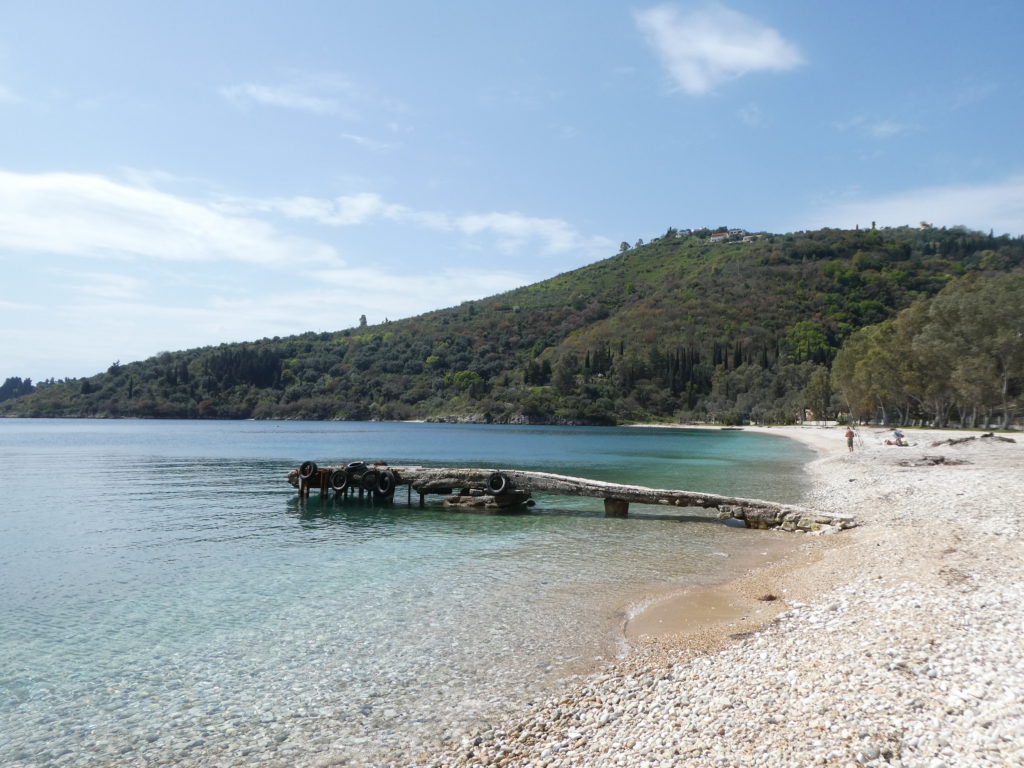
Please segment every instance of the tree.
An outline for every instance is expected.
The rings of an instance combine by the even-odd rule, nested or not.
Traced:
[[[816,421],[826,421],[829,417],[829,410],[832,398],[832,391],[829,370],[825,367],[819,367],[814,372],[807,386],[803,391],[803,399],[806,407],[812,411]]]
[[[921,349],[941,350],[950,358],[951,380],[966,398],[984,405],[997,403],[1002,413],[1002,426],[1008,426],[1012,409],[1011,392],[1024,376],[1024,318],[1020,310],[1021,298],[1024,294],[1024,274],[1017,273],[985,278],[959,280],[951,284],[931,302],[927,324],[916,341]],[[991,380],[988,388],[984,384],[985,378]]]
[[[8,377],[0,387],[0,402],[33,392],[36,388],[32,383],[31,377],[23,380],[19,377]]]
[[[557,391],[561,394],[568,394],[576,390],[576,378],[579,373],[580,367],[578,358],[575,353],[570,352],[559,359],[553,368],[552,377],[552,382]]]
[[[819,323],[808,320],[803,320],[796,323],[787,334],[787,344],[795,362],[811,361],[816,362],[827,362],[835,350],[829,345],[827,336],[822,332]]]
[[[631,247],[628,242],[624,241],[620,242],[619,252],[620,254],[628,251]]]
[[[359,328],[363,328],[367,327],[367,319],[365,314],[362,314],[359,319]]]

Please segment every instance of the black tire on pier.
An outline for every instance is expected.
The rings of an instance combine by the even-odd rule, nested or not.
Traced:
[[[300,479],[307,480],[317,473],[318,468],[315,462],[311,461],[306,461],[301,464],[299,470]]]
[[[375,490],[379,495],[388,496],[394,492],[396,485],[396,479],[394,473],[390,470],[385,470],[378,473]]]
[[[487,490],[495,496],[504,494],[510,490],[512,486],[508,477],[504,474],[500,472],[494,472],[489,477],[487,483]]]
[[[330,476],[330,483],[332,488],[335,492],[340,493],[346,489],[348,485],[348,473],[343,469],[335,469]]]
[[[362,475],[360,479],[360,484],[363,489],[367,491],[377,491],[377,486],[379,473],[374,469],[367,469]]]

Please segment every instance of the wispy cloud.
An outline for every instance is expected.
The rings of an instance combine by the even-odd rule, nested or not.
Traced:
[[[357,193],[330,199],[315,198],[306,196],[269,198],[262,199],[230,197],[224,198],[216,204],[217,209],[231,214],[264,213],[274,213],[293,219],[314,221],[324,225],[342,227],[361,225],[377,219],[399,220],[407,217],[411,212],[403,206],[386,203],[381,196],[375,193]]]
[[[289,218],[309,220],[328,226],[345,227],[369,224],[378,221],[397,222],[441,232],[458,232],[468,237],[479,237],[490,234],[496,239],[498,248],[507,253],[526,246],[537,245],[543,253],[562,253],[579,249],[589,254],[598,253],[605,255],[613,244],[605,238],[584,236],[563,219],[530,216],[517,212],[497,212],[453,214],[439,211],[421,210],[387,201],[377,193],[358,193],[331,199],[304,197],[259,199],[225,198],[217,207],[227,213],[244,214],[248,212],[275,213]]]
[[[955,84],[952,93],[948,95],[947,100],[949,108],[955,110],[973,106],[986,100],[998,91],[997,83],[965,80]]]
[[[338,111],[339,103],[333,99],[308,94],[289,86],[270,86],[248,83],[222,89],[222,93],[232,101],[238,103],[249,101],[259,104],[315,113],[316,114],[330,114]]]
[[[319,115],[352,114],[352,102],[360,95],[357,86],[347,77],[339,73],[319,73],[315,74],[297,74],[282,82],[271,84],[249,82],[222,87],[219,93],[231,102],[239,106],[258,105],[300,111]]]
[[[475,235],[487,232],[495,233],[502,241],[504,250],[513,250],[530,241],[539,241],[545,253],[561,253],[583,246],[583,239],[578,232],[563,220],[546,218],[531,217],[516,212],[508,213],[493,212],[482,214],[471,214],[460,216],[455,221],[457,228],[468,235]]]
[[[668,71],[678,89],[692,95],[706,94],[722,83],[758,71],[784,71],[794,69],[803,63],[803,58],[796,46],[785,40],[779,32],[743,14],[713,3],[702,10],[686,14],[669,5],[661,5],[635,13],[635,22]]]
[[[810,214],[794,228],[841,227],[868,226],[873,220],[880,226],[914,226],[925,220],[937,226],[951,226],[962,225],[984,231],[992,229],[998,234],[1007,233],[1015,236],[1024,234],[1024,175],[1015,175],[1002,180],[983,184],[934,186],[871,198],[843,201],[821,207]]]
[[[31,174],[0,172],[0,256],[5,252],[38,253],[114,258],[142,258],[183,261],[225,260],[268,264],[316,261],[329,263],[338,260],[332,248],[323,244],[282,234],[268,223],[252,218],[228,215],[212,207],[149,188],[120,183],[101,176],[63,173]]]
[[[738,114],[742,122],[750,126],[757,126],[763,123],[763,115],[761,110],[757,105],[749,104],[739,109]]]
[[[912,132],[917,129],[912,125],[891,119],[881,118],[873,118],[865,116],[858,116],[836,124],[836,128],[841,131],[855,131],[875,139],[886,139]]]
[[[395,145],[392,143],[381,141],[368,137],[360,135],[348,133],[344,133],[339,136],[344,140],[356,145],[375,152],[383,152],[393,149]]]
[[[1,83],[0,84],[0,103],[15,103],[21,100],[13,90]]]

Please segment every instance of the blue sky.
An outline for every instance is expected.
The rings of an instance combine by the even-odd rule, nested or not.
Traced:
[[[959,3],[808,0],[658,3],[419,0],[143,3],[35,1],[0,5],[0,377],[80,377],[166,350],[353,326],[364,313],[372,324],[458,303],[540,280],[614,254],[623,240],[649,239],[675,227],[727,226],[781,232],[829,226],[959,225],[1024,235],[1024,58],[1020,54],[1024,2]]]

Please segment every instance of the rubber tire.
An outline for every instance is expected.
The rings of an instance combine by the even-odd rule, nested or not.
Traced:
[[[388,496],[394,492],[396,484],[394,473],[390,470],[385,470],[378,473],[375,489],[376,492],[384,496]]]
[[[355,461],[346,465],[346,469],[351,472],[352,471],[357,471],[365,469],[366,465],[365,461]]]
[[[379,477],[378,471],[374,469],[367,469],[362,475],[360,479],[360,484],[363,489],[367,491],[376,491]]]
[[[349,479],[347,472],[343,469],[335,469],[331,474],[330,479],[330,483],[333,490],[338,493],[342,492],[347,488]]]
[[[507,493],[512,487],[509,478],[504,474],[500,472],[494,472],[489,477],[487,483],[487,490],[493,495],[498,496]]]
[[[311,461],[307,461],[302,463],[299,469],[299,477],[304,480],[307,480],[317,473],[318,468],[315,462]]]

